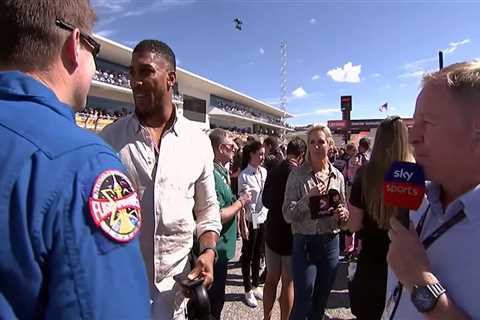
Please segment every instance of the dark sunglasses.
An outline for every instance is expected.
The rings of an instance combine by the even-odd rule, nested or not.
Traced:
[[[80,31],[80,37],[91,49],[90,51],[94,58],[99,54],[101,45],[90,36]],[[73,32],[76,28],[61,19],[56,19],[55,24],[60,28],[69,31]]]

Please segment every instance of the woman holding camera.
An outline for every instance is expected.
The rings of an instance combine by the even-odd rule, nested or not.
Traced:
[[[294,304],[290,319],[323,319],[324,310],[335,278],[339,256],[339,240],[338,233],[341,225],[348,220],[348,210],[346,209],[344,180],[343,175],[328,161],[328,151],[333,142],[331,133],[327,126],[315,125],[307,132],[308,146],[307,161],[300,167],[293,170],[290,174],[287,182],[283,210],[285,221],[292,224],[293,241],[292,264],[294,284]]]

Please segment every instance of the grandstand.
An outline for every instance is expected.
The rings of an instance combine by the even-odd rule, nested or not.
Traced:
[[[177,77],[178,85],[174,99],[178,109],[187,118],[198,123],[199,127],[206,129],[219,127],[242,133],[277,135],[294,130],[284,120],[294,116],[280,109],[186,70],[177,67]],[[77,125],[98,132],[110,123],[134,110],[133,99],[128,78],[128,68],[131,59],[132,49],[101,36],[94,35],[95,40],[101,44],[101,52],[96,60],[97,68],[87,100],[87,109],[76,115]]]

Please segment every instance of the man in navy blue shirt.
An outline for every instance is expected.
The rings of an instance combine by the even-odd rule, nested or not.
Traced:
[[[0,319],[148,319],[150,310],[146,274],[137,239],[142,222],[138,197],[117,156],[101,139],[77,127],[74,122],[74,112],[84,108],[95,66],[94,58],[101,47],[89,36],[96,17],[87,0],[13,0],[0,2],[0,37],[0,133],[2,140],[0,156]]]

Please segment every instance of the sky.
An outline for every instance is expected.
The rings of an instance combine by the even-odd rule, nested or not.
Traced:
[[[295,126],[341,119],[340,96],[352,95],[352,119],[383,118],[388,115],[412,116],[423,73],[438,70],[438,50],[444,51],[444,66],[461,61],[480,59],[480,0],[419,1],[373,1],[351,0],[323,1],[299,0],[295,1],[275,0],[91,0],[98,16],[94,32],[130,47],[143,39],[156,39],[164,41],[172,47],[180,67],[278,107],[280,99],[281,63],[280,43],[287,42],[287,111],[297,116],[287,121]],[[241,32],[235,28],[234,18],[239,18],[243,23]],[[388,102],[388,111],[381,113],[379,107]]]

